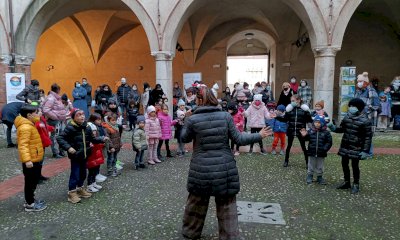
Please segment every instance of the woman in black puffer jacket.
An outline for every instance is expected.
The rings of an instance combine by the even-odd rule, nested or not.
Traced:
[[[308,105],[302,104],[301,98],[297,95],[293,95],[291,98],[291,103],[286,108],[286,112],[284,117],[277,117],[278,121],[288,122],[288,128],[286,133],[288,140],[284,164],[283,166],[286,167],[288,166],[290,151],[295,137],[297,137],[299,141],[304,155],[306,166],[307,168],[308,162],[307,150],[306,147],[305,140],[300,133],[300,129],[306,128],[306,124],[312,122],[311,114],[310,114]]]
[[[218,101],[210,90],[201,85],[197,97],[197,105],[199,106],[194,112],[192,116],[188,118],[182,130],[181,137],[183,142],[188,143],[193,140],[193,153],[190,165],[187,187],[189,194],[185,210],[182,233],[186,237],[191,239],[200,237],[208,207],[210,196],[215,196],[219,226],[219,231],[220,239],[231,239],[238,236],[238,222],[236,202],[236,195],[240,189],[239,177],[234,156],[230,148],[229,141],[231,139],[239,145],[246,145],[259,141],[263,138],[273,134],[271,130],[264,128],[259,133],[249,134],[242,134],[237,130],[230,113],[222,112],[218,106]]]
[[[361,99],[355,98],[349,101],[349,111],[342,121],[340,127],[336,127],[332,124],[328,125],[332,131],[339,133],[344,133],[342,139],[338,155],[342,156],[342,167],[344,175],[344,182],[337,187],[337,189],[347,189],[352,188],[352,193],[356,193],[359,192],[359,181],[360,177],[359,160],[363,160],[368,157],[373,135],[371,121],[363,111],[365,107],[365,103]],[[349,161],[352,160],[353,178],[354,182],[352,187],[350,186],[350,176]]]

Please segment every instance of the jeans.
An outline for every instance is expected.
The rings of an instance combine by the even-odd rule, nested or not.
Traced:
[[[96,180],[95,180],[97,175],[99,174],[100,170],[100,166],[95,166],[97,167],[89,168],[88,171],[87,184],[89,185],[93,184]]]
[[[294,140],[295,136],[291,135],[288,135],[288,141],[285,158],[285,162],[288,162],[289,160],[290,151]],[[298,136],[297,137],[300,143],[304,156],[306,164],[308,165],[308,160],[307,151],[304,137]]]
[[[25,200],[27,204],[31,204],[35,201],[34,197],[34,193],[36,189],[39,180],[41,168],[41,166],[39,162],[34,162],[32,168],[27,168],[25,164],[26,163],[22,163],[23,172],[25,179],[24,184],[24,188]]]
[[[56,140],[56,130],[52,132],[51,131],[50,137],[52,144],[51,143],[51,148],[53,155],[59,155],[60,153],[59,147]],[[60,121],[54,120],[49,119],[48,121],[48,125],[52,126],[56,128]]]
[[[322,176],[324,171],[324,159],[326,158],[320,157],[311,157],[310,155],[308,165],[308,169],[307,173],[310,175],[313,175],[315,172],[317,176]]]
[[[261,131],[262,128],[251,128],[251,133],[259,133],[257,132]],[[261,150],[263,150],[263,144],[262,140],[258,142],[260,149]],[[251,151],[253,148],[254,143],[251,143],[250,146]]]
[[[349,163],[350,159],[352,163],[353,176],[353,179],[355,184],[359,184],[360,174],[359,164],[359,160],[355,159],[351,159],[343,155],[342,159],[341,164],[342,162],[342,169],[344,174],[344,178],[345,182],[350,182],[350,172]]]
[[[119,151],[114,151],[116,152],[107,152],[107,166],[108,172],[112,172],[112,171],[116,170],[116,168],[117,156]]]
[[[86,168],[87,160],[85,159],[82,159],[78,160],[71,160],[71,171],[69,181],[69,191],[75,190],[77,188],[82,187],[86,178],[86,172],[87,166]]]
[[[135,166],[143,165],[144,163],[143,159],[145,150],[141,150],[141,151],[136,150],[135,153],[136,151],[135,162]]]

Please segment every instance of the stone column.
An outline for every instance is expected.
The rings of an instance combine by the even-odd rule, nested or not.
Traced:
[[[6,92],[6,87],[5,74],[9,72],[10,71],[9,66],[9,65],[11,61],[11,56],[7,55],[0,55],[0,105],[1,107],[7,103]]]
[[[170,51],[157,51],[155,52],[151,52],[151,55],[155,58],[156,62],[156,83],[161,85],[163,90],[166,95],[168,99],[168,104],[167,104],[170,111],[171,116],[172,116],[173,108],[172,103],[173,105],[173,95],[172,62],[173,58],[175,55],[175,53]]]
[[[320,100],[324,100],[325,106],[324,108],[331,118],[333,117],[333,101],[334,81],[335,61],[335,57],[337,52],[341,48],[333,47],[318,47],[313,49],[315,59],[315,63],[314,84],[313,99],[314,103]]]

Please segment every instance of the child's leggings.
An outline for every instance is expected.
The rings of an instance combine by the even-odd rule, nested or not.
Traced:
[[[285,160],[285,162],[288,162],[289,160],[290,151],[293,143],[294,139],[296,136],[290,135],[288,135],[288,143],[286,151]],[[304,156],[307,167],[308,165],[308,159],[306,146],[305,139],[301,136],[297,136],[298,139],[300,143]]]
[[[165,140],[159,140],[157,148],[157,156],[160,157],[161,155],[161,148],[164,142],[165,141],[166,148],[167,154],[168,155],[170,154],[169,141],[169,139],[167,139]]]
[[[277,146],[279,141],[280,141],[281,145],[279,146],[281,146],[281,150],[284,150],[286,142],[286,134],[282,132],[275,132],[274,134],[274,138],[272,146],[272,149],[275,150]]]
[[[251,128],[251,133],[259,133],[257,132],[261,131],[262,128]],[[262,140],[258,142],[258,143],[260,147],[260,149],[263,149],[263,144]],[[253,148],[254,143],[251,143],[250,145],[250,149],[254,149]]]
[[[159,141],[159,139],[149,139],[148,152],[148,161],[153,161],[157,159],[158,159],[157,156],[157,148]]]

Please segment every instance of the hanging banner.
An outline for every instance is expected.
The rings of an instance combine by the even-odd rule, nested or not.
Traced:
[[[6,87],[7,103],[15,102],[19,102],[20,101],[16,99],[16,95],[22,91],[25,87],[25,74],[23,73],[6,73],[5,75],[6,83]]]
[[[348,109],[348,102],[353,98],[354,98],[355,91],[356,75],[356,67],[352,66],[350,67],[341,67],[340,70],[339,87],[340,85],[339,92],[339,100],[340,104],[339,113],[339,120],[341,121],[347,113]]]
[[[183,73],[183,78],[184,88],[186,89],[190,88],[195,81],[202,81],[202,76],[201,72],[197,72],[199,73]]]

